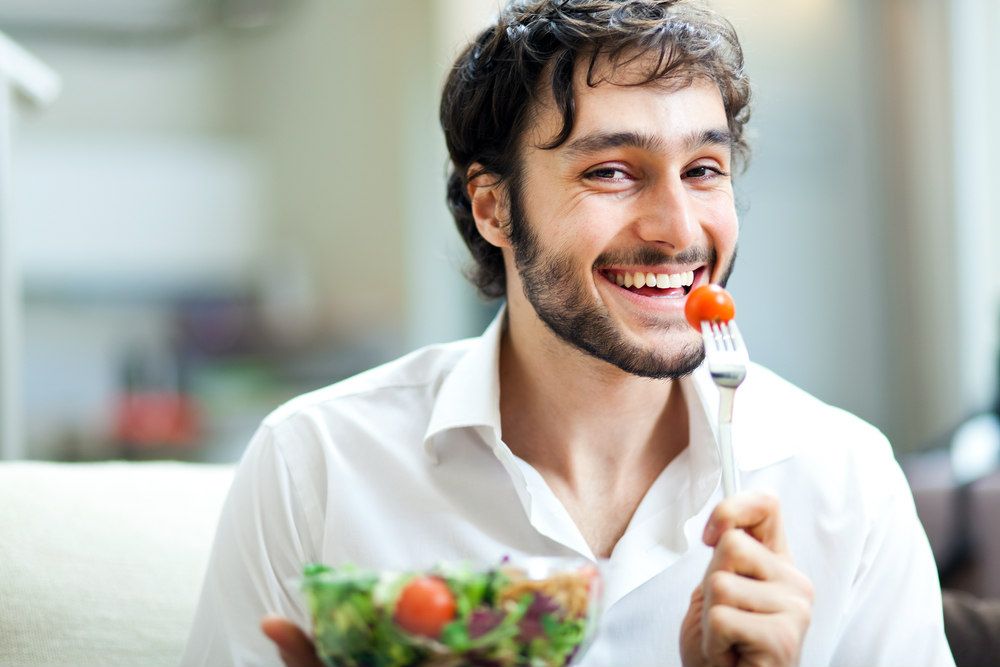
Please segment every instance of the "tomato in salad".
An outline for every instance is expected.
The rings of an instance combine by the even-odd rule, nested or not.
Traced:
[[[688,295],[685,305],[685,315],[690,325],[700,332],[702,322],[727,322],[733,319],[735,314],[735,306],[731,295],[722,287],[712,284],[706,284],[696,288]]]
[[[456,611],[456,602],[453,594],[444,580],[439,577],[421,576],[413,579],[403,588],[395,608],[394,619],[401,628],[413,634],[438,639],[444,626],[455,619]]]

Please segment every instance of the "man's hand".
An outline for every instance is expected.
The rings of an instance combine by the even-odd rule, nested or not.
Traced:
[[[716,507],[706,526],[702,540],[715,551],[703,580],[695,590],[681,630],[681,655],[684,667],[792,667],[798,664],[803,641],[811,619],[813,588],[808,578],[794,567],[786,544],[777,498],[762,494],[741,494],[725,500]]]
[[[276,616],[266,616],[261,623],[261,631],[277,645],[281,658],[287,667],[324,667],[316,654],[313,643],[307,635],[298,626],[286,619]]]

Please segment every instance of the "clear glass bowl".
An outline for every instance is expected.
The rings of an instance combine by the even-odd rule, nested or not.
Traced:
[[[334,568],[318,565],[307,566],[301,583],[313,618],[313,632],[318,654],[328,667],[563,667],[578,662],[595,636],[601,609],[602,581],[597,565],[580,558],[529,558],[505,561],[491,568],[448,563],[426,571],[378,572],[349,566]],[[454,614],[430,631],[416,632],[397,614],[399,600],[417,578],[434,578],[438,592],[444,583],[454,602]]]

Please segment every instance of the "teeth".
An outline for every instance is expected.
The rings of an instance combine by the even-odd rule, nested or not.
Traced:
[[[631,272],[621,273],[616,271],[613,275],[614,281],[620,286],[628,288],[634,287],[639,288],[646,286],[664,289],[691,286],[694,280],[694,271],[688,271],[683,273],[669,274],[659,274],[639,272]]]

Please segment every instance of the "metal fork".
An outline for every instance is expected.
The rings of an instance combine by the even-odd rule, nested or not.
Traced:
[[[735,322],[711,323],[703,320],[701,327],[709,370],[712,377],[720,392],[719,423],[719,451],[722,469],[722,477],[724,496],[728,498],[739,491],[739,480],[736,474],[734,456],[732,445],[732,425],[733,403],[736,388],[744,381],[749,357],[743,339]]]

